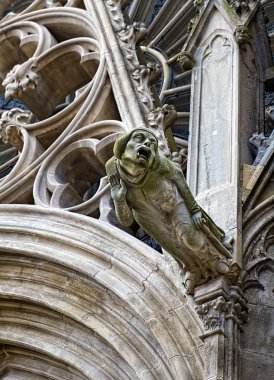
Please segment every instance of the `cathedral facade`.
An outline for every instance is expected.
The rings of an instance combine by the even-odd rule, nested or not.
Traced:
[[[2,0],[0,6],[0,281],[0,380],[156,379],[161,380],[270,380],[274,369],[274,265],[274,187],[273,183],[274,155],[274,75],[272,54],[274,15],[274,1],[266,0],[32,0]],[[186,205],[186,191],[195,206],[187,206],[189,215],[194,217],[201,209],[208,251],[195,250],[195,258],[186,246],[175,244],[177,224],[167,217],[167,203],[171,214],[172,189],[163,187],[164,175],[157,176],[157,188],[163,188],[164,200],[152,199],[143,219],[149,220],[154,235],[140,223],[120,223],[111,182],[106,175],[106,164],[113,156],[114,143],[140,130],[149,132],[164,162],[170,162],[186,179],[182,198]],[[170,245],[182,254],[182,260],[168,249]],[[153,213],[157,203],[163,214]],[[216,238],[215,222],[222,237]],[[147,154],[144,148],[141,155],[144,162]],[[116,153],[117,171],[120,156]],[[186,285],[191,278],[192,288]]]

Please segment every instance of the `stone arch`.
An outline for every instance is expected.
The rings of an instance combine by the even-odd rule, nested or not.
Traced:
[[[18,205],[2,205],[0,209],[0,258],[1,262],[0,279],[0,298],[1,308],[0,341],[2,345],[2,373],[10,380],[9,373],[19,374],[19,378],[44,378],[49,375],[54,379],[92,379],[96,378],[105,379],[201,379],[203,367],[203,345],[200,339],[201,325],[190,298],[185,298],[177,264],[170,257],[160,254],[116,228],[94,219],[60,210]]]

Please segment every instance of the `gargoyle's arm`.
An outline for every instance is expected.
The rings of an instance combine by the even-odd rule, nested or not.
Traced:
[[[180,170],[176,174],[176,183],[178,190],[183,198],[186,205],[191,215],[193,223],[194,223],[195,227],[199,229],[203,229],[203,228],[205,221],[203,217],[202,211],[201,209],[195,200],[187,184],[183,174]]]
[[[115,175],[110,175],[109,180],[111,188],[111,194],[114,202],[116,214],[118,219],[123,226],[126,227],[130,227],[133,223],[134,221],[133,214],[130,208],[127,203],[126,198],[127,189],[125,184],[124,181],[117,176]]]
[[[132,212],[127,203],[126,200],[125,201],[119,202],[120,203],[114,201],[115,209],[117,217],[121,224],[125,227],[131,227],[134,222],[134,220]]]
[[[201,210],[199,206],[195,200],[189,188],[182,172],[178,169],[175,174],[174,176],[174,180],[176,184],[177,188],[179,192],[183,198],[188,209],[191,215],[193,215]]]

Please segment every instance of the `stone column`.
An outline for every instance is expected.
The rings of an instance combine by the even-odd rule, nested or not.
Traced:
[[[193,67],[192,84],[188,177],[190,188],[199,203],[209,214],[217,224],[224,229],[226,233],[234,238],[234,262],[241,266],[242,249],[241,245],[242,218],[241,211],[242,200],[241,195],[241,165],[252,163],[251,153],[247,142],[252,134],[261,130],[263,123],[263,117],[265,69],[270,62],[267,50],[267,38],[264,28],[264,21],[259,5],[259,1],[247,1],[214,0],[210,1],[196,1],[200,14],[191,24],[192,28],[180,58],[183,67]],[[262,58],[262,64],[257,63],[255,58],[257,54]]]
[[[204,326],[204,333],[201,337],[204,342],[204,380],[234,380],[238,378],[238,358],[240,326],[245,321],[247,316],[246,303],[242,293],[238,287],[234,286],[230,286],[225,278],[222,277],[209,283],[196,288],[194,298],[197,304],[196,310],[203,322]]]

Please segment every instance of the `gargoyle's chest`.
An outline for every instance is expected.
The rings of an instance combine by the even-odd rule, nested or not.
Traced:
[[[131,207],[137,211],[141,208],[145,207],[150,208],[161,210],[165,212],[169,212],[173,209],[176,204],[178,200],[178,194],[176,186],[173,182],[165,180],[157,181],[157,180],[153,182],[151,181],[143,186],[142,188],[134,189],[129,189],[128,194],[128,201]]]

